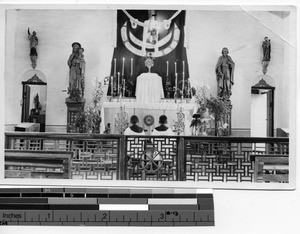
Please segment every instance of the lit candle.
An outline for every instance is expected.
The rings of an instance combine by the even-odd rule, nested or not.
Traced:
[[[114,77],[116,77],[116,58],[114,58]]]
[[[169,68],[169,61],[167,61],[167,76],[168,78]]]
[[[118,82],[117,82],[118,84],[117,91],[118,96],[120,92],[120,72],[118,72]]]
[[[122,77],[124,74],[124,68],[125,58],[123,56],[122,63]]]
[[[175,74],[177,74],[177,63],[175,61]]]
[[[131,58],[131,75],[133,75],[133,58]]]

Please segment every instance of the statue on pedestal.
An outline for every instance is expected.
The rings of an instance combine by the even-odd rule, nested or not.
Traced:
[[[69,85],[68,92],[70,95],[69,99],[76,101],[77,101],[83,98],[84,94],[84,89],[85,65],[84,54],[83,56],[84,49],[82,48],[80,43],[76,42],[72,43],[72,53],[69,57],[68,61],[69,71]]]
[[[30,42],[30,58],[32,63],[31,65],[34,70],[36,67],[36,61],[38,56],[37,52],[38,38],[35,31],[33,31],[31,35],[30,30],[30,29],[29,27],[27,31],[28,35],[28,38]]]
[[[230,97],[231,95],[231,88],[234,83],[234,70],[235,64],[231,58],[228,54],[229,52],[227,48],[223,48],[222,51],[222,56],[219,57],[215,70],[218,84],[218,96],[224,97],[225,96]]]

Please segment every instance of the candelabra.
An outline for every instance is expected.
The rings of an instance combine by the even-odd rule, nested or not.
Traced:
[[[175,131],[177,134],[178,135],[179,135],[184,132],[185,128],[185,114],[183,112],[183,107],[179,107],[178,109],[177,116],[177,121],[174,121],[174,118],[173,121],[173,127]]]
[[[123,134],[123,133],[128,126],[128,112],[125,111],[125,106],[122,106],[121,104],[119,111],[115,116],[115,129],[117,129],[118,133]]]

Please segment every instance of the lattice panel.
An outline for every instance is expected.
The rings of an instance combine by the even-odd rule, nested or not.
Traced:
[[[163,138],[141,138],[128,137],[127,142],[126,149],[128,162],[127,163],[127,179],[130,180],[177,180],[176,176],[177,164],[176,166],[177,156],[177,148],[178,143],[176,138],[171,138],[167,137]],[[153,158],[161,157],[161,161],[149,162],[152,156],[145,156],[145,150],[153,150],[154,154]],[[151,163],[155,171],[150,171],[148,167]]]
[[[186,180],[199,181],[206,181],[210,182],[214,181],[229,182],[227,181],[242,182],[253,182],[254,165],[250,160],[250,154],[288,154],[288,150],[289,146],[288,143],[249,143],[218,141],[203,141],[191,140],[185,142],[186,152]]]
[[[71,173],[71,179],[106,180],[113,180],[117,179],[117,164],[118,140],[108,140],[104,139],[92,140],[81,140],[77,141],[63,140],[51,140],[53,139],[41,140],[16,139],[12,141],[10,145],[11,149],[30,150],[49,150],[70,151],[74,152],[73,159],[71,163],[70,169]]]

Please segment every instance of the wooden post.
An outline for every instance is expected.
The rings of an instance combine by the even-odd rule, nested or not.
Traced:
[[[127,167],[127,162],[126,145],[126,137],[123,135],[119,140],[118,156],[117,161],[117,180],[124,180],[126,179]]]
[[[182,137],[180,137],[178,141],[177,159],[177,180],[180,181],[185,181],[186,179],[186,160],[185,149],[184,138]]]

